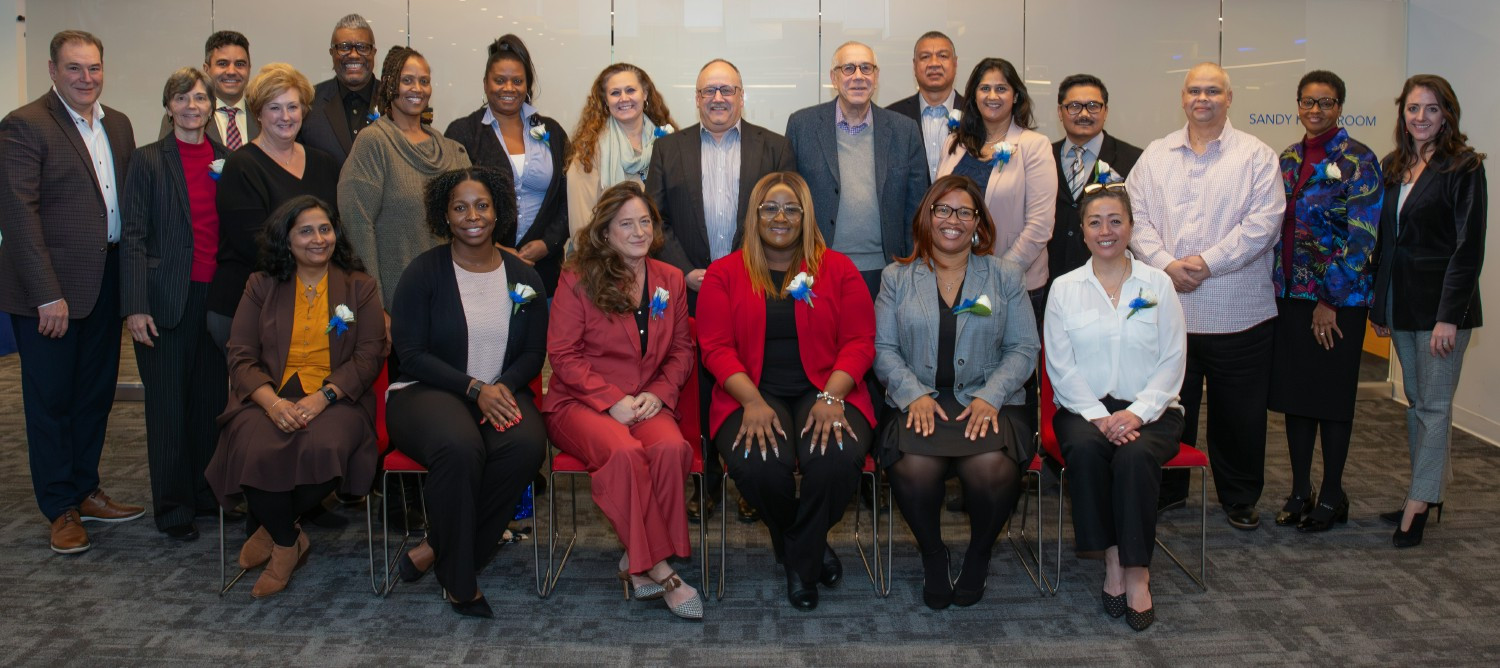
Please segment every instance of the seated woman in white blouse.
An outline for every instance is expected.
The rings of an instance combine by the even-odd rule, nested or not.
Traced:
[[[1081,553],[1103,552],[1106,569],[1103,591],[1104,610],[1113,617],[1127,616],[1128,624],[1137,631],[1146,629],[1155,619],[1149,588],[1149,565],[1155,541],[1156,503],[1163,465],[1177,453],[1184,419],[1177,398],[1184,378],[1186,338],[1184,316],[1168,275],[1132,258],[1127,252],[1132,230],[1131,206],[1123,184],[1088,185],[1080,203],[1083,238],[1092,258],[1082,267],[1058,278],[1052,286],[1044,321],[1045,361],[1058,409],[1052,421],[1069,475],[1077,550]]]

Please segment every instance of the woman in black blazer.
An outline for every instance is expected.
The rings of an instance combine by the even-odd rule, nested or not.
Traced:
[[[501,220],[496,240],[538,270],[548,295],[555,291],[569,229],[564,162],[568,141],[567,133],[554,119],[540,115],[531,105],[536,76],[528,51],[519,37],[507,33],[490,45],[484,78],[486,105],[466,117],[451,122],[444,135],[465,147],[474,165],[493,168],[514,184],[514,197],[517,214],[510,220]]]
[[[219,221],[215,205],[217,172],[229,151],[207,138],[205,129],[213,120],[211,83],[199,69],[185,67],[169,76],[161,98],[173,128],[173,134],[135,151],[126,177],[122,211],[122,303],[145,393],[148,459],[156,527],[173,540],[193,540],[200,536],[192,521],[197,514],[212,514],[216,506],[204,474],[219,434],[214,419],[227,401],[227,377],[225,357],[205,327],[208,286],[215,276]]]
[[[1472,329],[1481,325],[1479,277],[1484,251],[1487,203],[1484,155],[1471,148],[1459,126],[1460,106],[1449,83],[1440,76],[1425,74],[1408,78],[1397,102],[1402,119],[1395,132],[1396,149],[1382,160],[1387,198],[1381,214],[1374,309],[1369,318],[1378,334],[1391,336],[1401,365],[1409,408],[1407,413],[1412,480],[1403,508],[1380,516],[1399,525],[1392,542],[1397,548],[1420,545],[1429,511],[1435,504],[1441,514],[1444,488],[1451,477],[1448,455],[1453,397]]]
[[[402,362],[400,376],[390,387],[386,422],[392,445],[429,469],[425,492],[431,527],[428,539],[399,559],[401,579],[413,582],[436,564],[437,578],[451,598],[452,607],[462,615],[490,617],[493,613],[477,587],[477,573],[493,554],[524,490],[538,471],[545,453],[546,431],[529,385],[540,373],[546,352],[548,314],[546,293],[537,272],[515,255],[498,249],[499,233],[516,215],[510,179],[494,169],[472,167],[444,172],[428,183],[424,196],[431,233],[450,242],[421,254],[407,267],[398,283],[391,312],[393,345]]]

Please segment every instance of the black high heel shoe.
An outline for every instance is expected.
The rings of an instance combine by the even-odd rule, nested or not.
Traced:
[[[1281,510],[1275,518],[1275,524],[1279,526],[1296,526],[1308,515],[1316,509],[1316,494],[1305,497],[1290,495]]]
[[[419,580],[426,575],[428,571],[418,569],[410,557],[409,553],[404,552],[399,557],[397,563],[397,568],[400,579],[404,582],[411,583]]]
[[[1137,632],[1146,630],[1154,623],[1155,619],[1154,606],[1144,611],[1137,611],[1127,607],[1126,612],[1126,620],[1129,626]]]
[[[1426,509],[1413,515],[1408,530],[1404,531],[1398,528],[1393,535],[1392,541],[1394,546],[1398,548],[1404,548],[1417,546],[1421,544],[1425,527],[1432,505]]]
[[[966,557],[959,577],[953,588],[953,604],[962,607],[972,606],[981,600],[987,587],[987,578],[989,570],[990,555]],[[970,569],[978,569],[979,586],[975,588],[970,588],[966,585],[974,580],[976,571]]]
[[[1110,595],[1101,590],[1102,602],[1104,611],[1112,618],[1118,618],[1124,615],[1127,609],[1127,598],[1124,593],[1117,595]]]
[[[1345,524],[1348,520],[1350,505],[1348,497],[1346,494],[1337,506],[1331,506],[1325,502],[1321,503],[1309,514],[1296,525],[1298,532],[1322,532],[1330,530],[1334,523]]]
[[[948,608],[954,601],[955,595],[951,578],[951,564],[949,552],[946,548],[939,554],[922,554],[924,573],[923,601],[926,606],[934,610],[942,610]],[[939,582],[934,589],[933,575],[938,575]],[[938,558],[942,558],[941,564],[934,561]]]
[[[1391,512],[1382,513],[1378,516],[1383,520],[1392,524],[1399,525],[1404,515],[1404,504],[1403,507]],[[1435,523],[1441,523],[1441,520],[1444,502],[1438,502],[1436,503],[1429,503],[1429,510],[1435,507],[1437,511]]]
[[[493,618],[494,614],[491,607],[483,596],[481,596],[473,600],[465,602],[459,602],[449,598],[450,605],[454,611],[461,615],[469,617],[486,618]]]

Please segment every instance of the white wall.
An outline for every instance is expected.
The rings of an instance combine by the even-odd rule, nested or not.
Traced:
[[[25,31],[26,23],[16,18],[25,14],[25,0],[0,0],[0,110],[8,110],[19,106],[24,99],[25,89]]]
[[[1500,126],[1492,120],[1500,102],[1500,89],[1495,84],[1495,65],[1500,62],[1500,3],[1493,0],[1411,0],[1409,7],[1407,69],[1409,74],[1434,73],[1444,76],[1452,84],[1465,114],[1460,122],[1472,145],[1490,156],[1485,168],[1493,172],[1500,157]],[[1455,425],[1493,443],[1500,443],[1500,334],[1496,334],[1496,317],[1500,317],[1500,272],[1494,263],[1500,256],[1500,235],[1490,233],[1486,250],[1491,262],[1480,277],[1481,293],[1488,306],[1489,326],[1474,330],[1454,405]],[[1488,194],[1491,207],[1500,197],[1500,174],[1490,181]],[[1401,91],[1398,85],[1389,92],[1392,98]]]

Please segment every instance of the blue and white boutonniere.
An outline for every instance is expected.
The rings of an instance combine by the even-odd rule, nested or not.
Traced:
[[[366,118],[370,123],[377,121],[381,116],[378,111],[372,109],[367,115]]]
[[[531,286],[521,283],[515,283],[510,285],[508,290],[510,299],[514,303],[512,314],[517,313],[521,307],[529,303],[536,297],[537,293]]]
[[[331,318],[324,333],[334,332],[336,336],[342,336],[348,329],[348,325],[355,322],[356,318],[352,310],[344,304],[338,304],[334,310],[334,314]]]
[[[1001,141],[994,144],[994,153],[991,160],[991,164],[998,162],[999,165],[997,171],[1003,171],[1003,169],[1008,163],[1013,155],[1014,149],[1013,145],[1006,141]]]
[[[814,277],[804,272],[799,272],[792,280],[789,284],[787,290],[789,295],[796,300],[804,303],[810,308],[814,306],[812,300],[816,295],[812,292],[812,287],[815,281]]]
[[[958,109],[954,109],[948,113],[947,126],[950,131],[956,131],[959,129],[963,116],[962,111]]]
[[[225,162],[222,158],[211,161],[208,165],[211,177],[215,182],[221,177]]]
[[[530,136],[539,141],[550,149],[550,135],[543,122],[536,113],[529,117],[530,128],[529,131]]]
[[[654,137],[659,138],[674,132],[673,126],[669,124],[655,127],[654,133]]]
[[[1138,296],[1128,303],[1128,307],[1131,309],[1127,316],[1127,320],[1141,310],[1153,308],[1158,305],[1158,297],[1151,291],[1143,288],[1138,291]]]
[[[987,295],[982,295],[977,298],[970,298],[963,300],[953,309],[953,314],[958,315],[965,313],[969,313],[980,316],[988,316],[992,314],[992,305]]]
[[[1328,161],[1324,161],[1315,166],[1314,170],[1313,179],[1318,180],[1336,181],[1340,180],[1342,176],[1341,171],[1335,163]]]
[[[1123,182],[1124,178],[1117,173],[1108,163],[1102,160],[1097,160],[1095,166],[1095,177],[1094,181],[1099,184],[1106,185],[1113,183]]]
[[[661,318],[667,308],[670,294],[665,288],[658,287],[654,293],[649,303],[651,318],[656,319]]]

